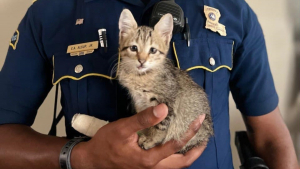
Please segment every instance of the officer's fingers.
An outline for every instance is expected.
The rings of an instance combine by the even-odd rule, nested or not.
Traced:
[[[205,118],[205,115],[200,115],[198,119],[194,120],[192,124],[190,125],[188,130],[187,131],[184,135],[182,140],[178,141],[171,140],[163,145],[158,146],[153,148],[148,151],[150,156],[154,158],[158,162],[165,158],[166,158],[182,149],[187,143],[191,138],[193,138],[200,128],[202,123]]]
[[[205,145],[199,146],[194,148],[190,150],[185,154],[183,159],[181,160],[182,164],[181,162],[182,167],[180,168],[186,168],[190,166],[195,160],[199,158],[205,149],[206,147],[206,142]]]
[[[135,133],[143,129],[148,128],[157,124],[162,121],[166,117],[168,113],[168,109],[166,105],[165,104],[161,104],[155,107],[151,107],[131,117],[127,118],[125,123],[124,123],[126,126],[125,133],[123,133],[127,136],[130,136]]]
[[[171,169],[169,168],[176,169],[186,168],[189,167],[196,159],[200,158],[199,157],[203,152],[206,147],[205,144],[204,146],[200,146],[192,149],[185,154],[174,154],[164,159],[157,164],[153,169]]]
[[[186,153],[184,154],[185,158],[193,160],[193,161],[197,159],[203,152],[207,146],[207,143],[205,143],[200,146],[194,148],[190,150]]]

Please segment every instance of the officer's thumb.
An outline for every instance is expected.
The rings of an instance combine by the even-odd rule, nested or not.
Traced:
[[[168,113],[168,108],[165,104],[161,104],[155,107],[151,107],[141,112],[140,112],[133,116],[127,119],[128,121],[128,127],[131,131],[132,133],[136,133],[136,132],[155,125],[165,119]]]

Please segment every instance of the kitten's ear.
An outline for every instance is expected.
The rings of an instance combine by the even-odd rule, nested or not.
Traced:
[[[171,14],[165,14],[155,26],[154,29],[157,33],[159,33],[160,36],[164,38],[166,44],[169,44],[170,41],[172,36],[173,26],[173,18]]]
[[[137,24],[132,14],[128,9],[124,9],[121,14],[120,16],[119,23],[120,37],[124,37],[124,36],[128,35],[128,34],[132,29],[136,29],[137,28]]]

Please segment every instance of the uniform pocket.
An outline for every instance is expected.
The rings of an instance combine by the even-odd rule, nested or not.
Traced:
[[[119,94],[117,90],[117,86],[116,73],[111,73],[114,66],[118,64],[119,58],[117,54],[107,59],[99,55],[96,50],[94,53],[82,56],[70,56],[70,54],[62,53],[55,54],[53,57],[53,85],[60,83],[62,93],[63,107],[66,117],[66,122],[70,123],[72,118],[75,113],[88,114],[103,120],[112,121],[118,119],[117,108],[117,97]]]
[[[176,41],[173,43],[174,55],[177,60],[178,67],[189,72],[194,81],[204,88],[209,100],[214,129],[214,136],[210,139],[214,139],[217,155],[218,167],[222,166],[223,161],[230,161],[231,157],[229,157],[223,152],[229,151],[228,147],[230,148],[230,139],[223,139],[225,135],[230,136],[229,129],[223,126],[229,126],[228,108],[229,86],[229,81],[233,63],[233,40],[213,38],[210,39],[204,38],[202,39],[192,39],[190,48],[186,46],[186,41]]]
[[[230,71],[232,70],[233,60],[233,42],[232,40],[217,38],[201,38],[197,39],[192,39],[190,47],[187,47],[185,40],[179,40],[173,42],[173,49],[174,55],[176,59],[178,67],[181,69],[186,70],[196,83],[203,87],[208,96],[211,106],[214,106],[214,103],[225,103],[223,102],[219,102],[228,99],[229,87]],[[213,107],[212,112],[212,116],[216,116],[223,111],[219,108]]]

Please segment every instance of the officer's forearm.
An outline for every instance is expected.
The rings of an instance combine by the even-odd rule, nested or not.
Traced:
[[[245,117],[245,120],[248,131],[248,133],[250,140],[253,145],[255,150],[260,157],[263,158],[266,163],[270,169],[299,169],[295,152],[292,140],[288,130],[280,114],[278,106],[274,111],[262,116],[252,117]]]
[[[21,168],[24,169],[59,169],[59,154],[61,149],[68,140],[64,138],[60,138],[41,134],[35,131],[29,127],[23,125],[9,124],[4,125],[0,125],[0,168],[11,169]]]
[[[255,148],[260,157],[263,158],[266,163],[270,169],[299,169],[297,162],[293,144],[291,140],[292,139],[282,138],[281,139],[269,141],[262,144],[260,146],[256,145]]]

